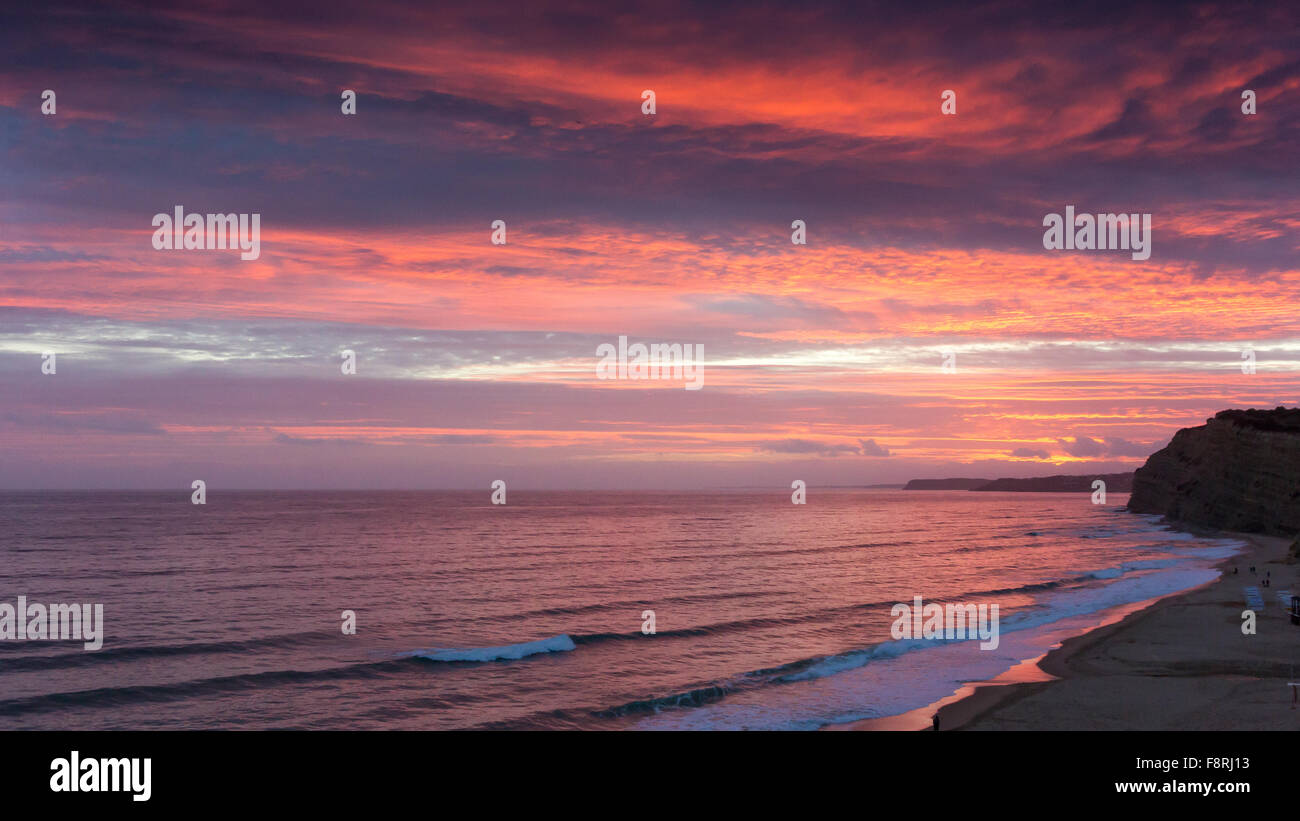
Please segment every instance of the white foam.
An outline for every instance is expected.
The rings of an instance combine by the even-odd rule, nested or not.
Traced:
[[[1039,600],[1039,606],[1011,614],[1000,620],[999,632],[1003,634],[1037,627],[1071,617],[1091,613],[1119,605],[1132,603],[1195,587],[1218,577],[1218,571],[1205,568],[1179,568],[1160,572],[1152,572],[1114,582],[1103,587],[1074,589],[1046,596]],[[828,657],[799,672],[780,677],[781,682],[795,682],[821,678],[857,668],[876,660],[895,658],[909,652],[954,643],[976,643],[978,639],[911,639],[887,641],[873,646]],[[1169,560],[1147,560],[1128,563],[1123,567],[1094,572],[1093,577],[1099,579],[1118,578],[1127,569],[1160,568],[1179,563]]]
[[[1179,554],[1191,557],[1209,560],[1227,558],[1237,554],[1248,545],[1245,541],[1232,539],[1217,539],[1208,542],[1209,547],[1185,548],[1175,548]]]
[[[550,638],[505,646],[463,649],[435,649],[411,651],[398,654],[399,657],[414,657],[443,662],[461,661],[474,662],[485,662],[503,660],[517,660],[528,656],[542,653],[572,651],[577,647],[568,634],[562,634]]]
[[[1120,566],[1091,571],[1080,575],[1080,578],[1088,578],[1101,580],[1118,578],[1133,571],[1166,568],[1180,564],[1186,560],[1172,559],[1148,559],[1126,562]]]
[[[1095,588],[1076,588],[1040,597],[1038,605],[1000,620],[1001,643],[997,651],[979,651],[977,640],[900,640],[828,657],[797,673],[777,678],[781,685],[735,694],[720,702],[686,710],[672,710],[650,716],[637,725],[644,729],[807,729],[871,717],[894,715],[926,705],[954,692],[964,682],[990,679],[1018,662],[1044,652],[1056,638],[1048,638],[1064,624],[1077,624],[1079,632],[1085,632],[1095,612],[1193,588],[1219,577],[1219,572],[1207,567],[1182,567],[1151,569]]]

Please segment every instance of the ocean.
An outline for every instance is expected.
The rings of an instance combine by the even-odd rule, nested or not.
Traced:
[[[0,493],[0,602],[103,603],[103,649],[87,652],[80,641],[0,640],[0,729],[817,729],[916,710],[1040,655],[1063,636],[1087,631],[1103,611],[1196,586],[1218,577],[1211,565],[1241,545],[1166,529],[1156,518],[1125,513],[1123,493],[1095,506],[1087,494],[810,489],[806,505],[792,505],[789,490],[717,492],[533,492],[511,488],[507,505],[490,505],[491,492],[225,492],[209,487],[206,505],[191,505],[189,491]],[[974,640],[894,639],[891,607],[923,601],[999,605],[1000,642],[993,650]],[[344,611],[355,613],[355,634],[344,634]]]

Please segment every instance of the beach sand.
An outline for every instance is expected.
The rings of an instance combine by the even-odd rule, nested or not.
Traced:
[[[1287,563],[1288,539],[1228,532],[1250,545],[1236,556],[1218,563],[1224,575],[1217,581],[1193,590],[1108,613],[1101,626],[1083,635],[1067,639],[1037,662],[1037,669],[975,686],[937,705],[941,730],[1300,730],[1300,706],[1293,707],[1291,682],[1300,682],[1300,626],[1294,625],[1276,593],[1287,590],[1300,594],[1300,564]],[[1255,636],[1242,634],[1246,586],[1258,586],[1265,608],[1257,616]],[[910,727],[897,723],[892,727],[866,722],[854,729],[915,729],[923,711],[916,711]],[[1261,586],[1269,571],[1271,585]]]

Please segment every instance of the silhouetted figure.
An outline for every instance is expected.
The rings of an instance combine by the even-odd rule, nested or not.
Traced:
[[[938,713],[935,713],[932,717],[932,723],[934,731],[939,731],[940,728],[939,717]]]
[[[1233,573],[1234,575],[1238,574],[1240,568],[1234,567]]]

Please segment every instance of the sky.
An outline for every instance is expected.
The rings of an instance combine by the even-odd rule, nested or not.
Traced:
[[[1029,476],[1133,470],[1172,436],[1225,408],[1296,405],[1300,396],[1300,27],[1295,4],[1014,3],[511,2],[412,5],[356,3],[12,4],[0,13],[0,489],[227,488],[488,488],[684,488],[860,485],[952,476]],[[1151,254],[1044,248],[1044,216],[1078,212],[1151,214]],[[597,347],[628,342],[703,345],[703,388],[685,391],[683,380],[599,379]],[[260,214],[260,252],[154,248],[154,216],[184,212]],[[342,113],[343,90],[356,92],[356,114]],[[794,220],[805,222],[806,244],[792,243]],[[505,244],[493,244],[493,221],[506,223]],[[44,90],[55,91],[55,113],[42,113]],[[343,351],[355,352],[355,373],[343,373]]]

